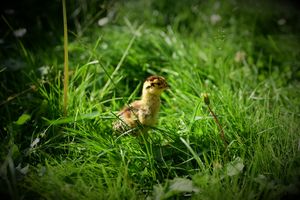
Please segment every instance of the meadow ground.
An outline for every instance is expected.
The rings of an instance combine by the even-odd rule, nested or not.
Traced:
[[[35,30],[33,39],[29,28],[23,37],[21,28],[17,33],[12,16],[6,13],[2,17],[2,23],[9,28],[1,33],[1,57],[0,79],[1,83],[0,106],[1,135],[0,158],[0,195],[12,199],[294,199],[299,197],[300,179],[300,103],[299,99],[300,91],[300,56],[299,39],[300,21],[297,5],[279,1],[274,2],[198,1],[120,1],[112,2],[92,0],[88,5],[83,1],[67,4],[69,20],[69,58],[70,76],[68,112],[66,117],[63,113],[63,39],[62,29],[56,27],[55,20],[63,20],[60,16],[56,18],[47,18],[48,28],[42,35],[37,34],[44,29],[42,20]],[[115,113],[125,104],[139,98],[142,84],[145,78],[151,74],[163,75],[167,80],[171,88],[162,95],[162,105],[158,125],[150,131],[148,137],[117,136],[112,134],[111,124],[116,118]],[[209,94],[210,104],[224,130],[227,146],[221,139],[219,129],[202,97],[204,93]]]

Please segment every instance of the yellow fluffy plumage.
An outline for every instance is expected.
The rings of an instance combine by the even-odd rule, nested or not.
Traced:
[[[150,127],[156,124],[158,118],[158,114],[160,107],[160,96],[163,91],[169,87],[164,77],[158,76],[149,76],[143,84],[143,88],[141,100],[134,101],[130,105],[125,107],[119,112],[118,117],[119,119],[113,123],[113,129],[116,131],[121,133],[130,130],[134,129],[140,125],[141,129],[140,129],[143,133],[147,132]],[[136,133],[136,131],[133,132]]]

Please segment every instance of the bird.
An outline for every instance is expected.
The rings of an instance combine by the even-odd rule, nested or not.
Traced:
[[[165,78],[161,76],[153,75],[147,78],[144,82],[143,86],[141,99],[137,100],[126,106],[117,114],[118,119],[113,123],[113,131],[120,133],[128,133],[133,135],[137,135],[147,133],[150,127],[154,126],[158,120],[158,115],[160,108],[161,101],[160,97],[163,91],[169,88],[169,86]]]

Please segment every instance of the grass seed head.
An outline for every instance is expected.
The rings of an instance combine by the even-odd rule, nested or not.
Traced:
[[[203,93],[202,95],[204,99],[204,103],[207,105],[211,104],[210,103],[210,101],[208,93]]]

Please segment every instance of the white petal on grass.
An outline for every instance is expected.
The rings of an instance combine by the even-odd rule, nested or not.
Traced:
[[[213,24],[214,25],[222,20],[221,16],[217,14],[213,14],[210,16],[210,20],[211,24]]]
[[[21,29],[14,30],[13,35],[14,33],[14,36],[19,38],[24,36],[27,32],[27,29],[25,28],[19,28]]]
[[[32,148],[37,145],[40,141],[40,138],[35,138],[35,140],[31,143],[30,147]]]
[[[104,42],[101,44],[101,48],[103,49],[107,49],[108,48],[108,44]]]
[[[40,74],[42,77],[48,74],[50,70],[50,67],[48,66],[41,66],[43,67],[39,67],[38,70]]]
[[[21,164],[19,164],[16,168],[21,174],[26,175],[29,171],[29,165],[28,163],[25,167],[21,168]]]
[[[282,18],[278,20],[277,23],[280,27],[281,26],[285,24],[286,24],[286,20],[283,18]]]
[[[171,181],[170,182],[169,191],[174,192],[197,192],[200,190],[194,186],[193,185],[192,181],[188,179],[184,178],[175,178]]]
[[[167,37],[164,37],[165,41],[168,45],[172,45],[172,41],[169,36],[165,36]]]
[[[107,17],[105,17],[98,20],[98,25],[100,26],[104,26],[109,22],[109,18]]]
[[[164,185],[160,184],[158,184],[154,186],[153,195],[153,199],[157,200],[164,199],[171,199],[169,198],[179,195],[177,194],[192,195],[192,193],[196,193],[200,192],[200,189],[193,184],[192,180],[190,180],[186,178],[181,178],[177,177],[179,178],[175,178],[172,180],[167,180],[167,181]]]
[[[227,164],[226,168],[226,172],[228,176],[233,176],[239,174],[243,171],[244,166],[243,161],[240,157],[237,157],[236,159],[231,162]]]

